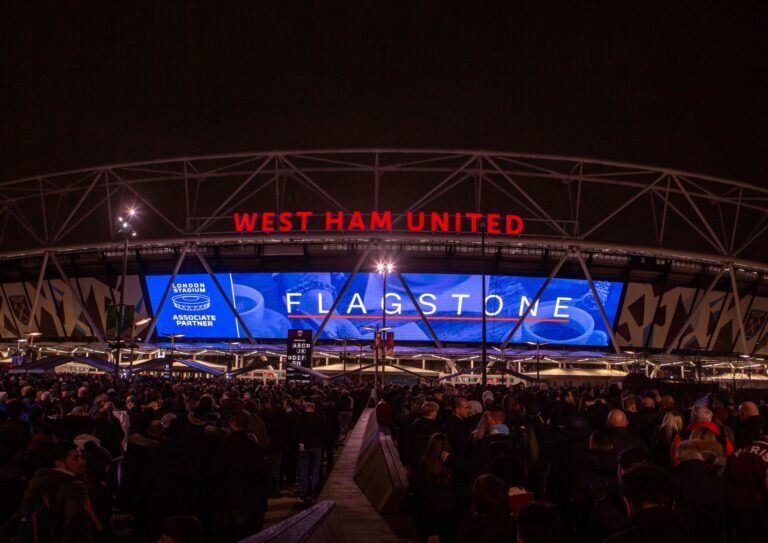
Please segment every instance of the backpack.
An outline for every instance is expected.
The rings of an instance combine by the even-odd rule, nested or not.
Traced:
[[[25,508],[17,525],[16,535],[19,543],[54,543],[57,541],[52,524],[52,516],[49,499],[46,495],[28,504]]]

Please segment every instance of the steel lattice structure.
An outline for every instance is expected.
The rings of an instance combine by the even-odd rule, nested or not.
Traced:
[[[120,251],[124,245],[115,228],[117,215],[132,205],[140,210],[139,236],[128,243],[132,255],[158,248],[175,248],[174,278],[186,256],[196,256],[207,273],[214,275],[205,257],[205,247],[232,244],[275,245],[319,243],[350,243],[358,249],[353,276],[375,246],[394,243],[479,246],[478,234],[433,234],[411,232],[404,228],[404,214],[417,211],[512,212],[525,218],[525,231],[518,237],[488,237],[490,247],[538,251],[550,258],[549,281],[568,260],[575,262],[593,287],[590,267],[596,258],[652,257],[672,260],[708,276],[707,293],[726,280],[735,296],[743,353],[747,353],[743,317],[738,309],[739,281],[762,282],[768,266],[768,189],[741,182],[669,169],[583,158],[495,152],[410,149],[342,149],[334,150],[259,152],[204,156],[109,165],[0,182],[0,264],[8,265],[17,259],[40,259],[40,272],[32,310],[34,314],[46,268],[50,262],[65,282],[69,282],[61,255],[103,251]],[[305,232],[235,235],[232,223],[233,212],[300,210],[318,211],[391,210],[395,217],[391,232],[328,232],[314,225]],[[696,306],[681,329],[681,335],[698,310]],[[620,352],[615,337],[610,338],[615,351]],[[80,307],[95,330],[86,308]],[[666,352],[670,355],[679,337]],[[157,315],[149,327],[154,331]]]
[[[114,218],[129,202],[142,208],[141,237],[132,246],[219,242],[238,239],[231,227],[232,211],[299,208],[312,210],[387,209],[400,212],[428,209],[436,205],[457,211],[512,210],[527,219],[524,235],[514,241],[528,246],[579,247],[587,251],[613,249],[625,253],[655,255],[716,263],[733,262],[738,268],[764,270],[768,259],[764,248],[768,229],[768,189],[740,182],[668,169],[581,158],[475,151],[343,149],[339,150],[264,152],[194,157],[104,166],[0,182],[0,258],[65,251],[120,246],[114,230]],[[322,232],[310,232],[309,237],[328,237]]]

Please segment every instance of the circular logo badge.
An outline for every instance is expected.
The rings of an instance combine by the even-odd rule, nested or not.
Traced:
[[[208,309],[210,306],[210,297],[208,296],[197,294],[180,294],[172,297],[171,301],[175,308],[184,311],[202,311]]]

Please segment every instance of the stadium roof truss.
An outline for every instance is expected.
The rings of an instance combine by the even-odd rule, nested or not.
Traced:
[[[734,295],[743,353],[747,353],[737,278],[762,281],[768,266],[768,189],[740,182],[669,169],[582,158],[512,153],[410,149],[344,149],[332,150],[262,152],[204,156],[110,165],[0,182],[0,262],[31,257],[42,259],[32,311],[36,309],[46,267],[52,263],[65,283],[69,283],[60,255],[98,251],[122,251],[124,242],[116,231],[116,217],[132,206],[140,211],[139,236],[126,242],[130,253],[172,248],[178,251],[171,282],[190,253],[197,257],[206,272],[215,278],[202,249],[210,245],[339,243],[363,247],[350,278],[333,303],[329,316],[374,246],[390,244],[486,245],[511,251],[541,250],[558,259],[528,311],[567,260],[577,262],[595,293],[588,263],[603,258],[659,257],[713,275],[707,293],[722,279],[728,279]],[[288,210],[329,211],[392,210],[392,231],[327,232],[318,223],[301,232],[235,234],[232,213]],[[438,211],[514,213],[524,218],[525,228],[520,236],[491,236],[462,233],[426,233],[409,231],[404,224],[407,212]],[[505,348],[527,312],[501,344]],[[94,330],[98,330],[85,307],[80,307]],[[243,321],[239,321],[251,343],[256,343]],[[610,337],[615,351],[620,352],[615,337]],[[432,333],[437,349],[443,349],[436,335]],[[695,306],[688,317],[691,321],[699,308]],[[169,295],[170,281],[160,306]],[[679,341],[673,341],[667,355]]]

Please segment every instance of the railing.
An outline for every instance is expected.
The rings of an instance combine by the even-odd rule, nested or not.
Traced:
[[[357,460],[354,477],[355,482],[363,492],[377,511],[381,513],[393,513],[398,512],[403,501],[407,497],[409,484],[405,470],[401,462],[397,448],[392,436],[383,432],[379,426],[374,407],[367,419],[361,448]]]
[[[341,529],[339,517],[336,511],[335,502],[329,500],[320,502],[312,507],[294,515],[283,521],[241,541],[240,543],[345,543],[345,538]]]
[[[409,517],[387,514],[382,513],[395,507],[399,501],[402,484],[395,485],[390,474],[393,469],[396,473],[399,459],[394,463],[391,458],[397,458],[390,435],[382,442],[379,437],[379,427],[376,421],[374,394],[372,407],[366,407],[347,438],[332,472],[319,498],[336,502],[339,516],[344,519],[341,529],[347,542],[388,543],[416,540],[418,536]]]

